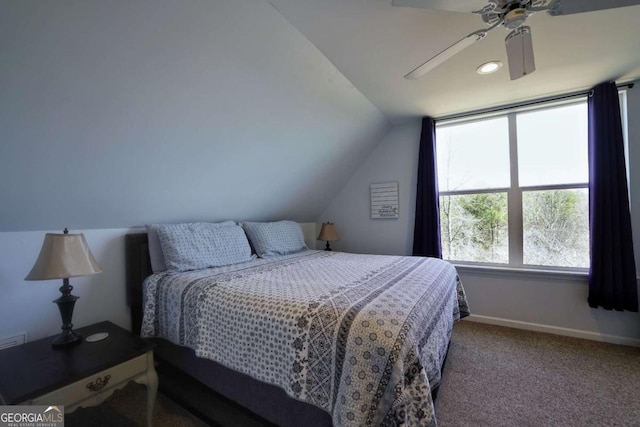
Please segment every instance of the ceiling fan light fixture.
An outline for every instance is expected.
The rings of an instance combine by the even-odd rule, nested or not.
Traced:
[[[479,74],[484,75],[493,73],[499,70],[503,65],[504,64],[500,61],[489,61],[477,67],[476,72]]]

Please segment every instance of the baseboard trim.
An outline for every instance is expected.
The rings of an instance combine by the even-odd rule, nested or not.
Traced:
[[[604,334],[600,334],[595,332],[567,328],[541,324],[520,321],[472,314],[464,320],[501,326],[546,333],[585,339],[609,343],[636,347],[640,347],[640,339]]]

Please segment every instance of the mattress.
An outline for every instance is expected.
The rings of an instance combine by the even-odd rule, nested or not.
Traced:
[[[141,334],[147,337],[158,337],[192,349],[198,357],[207,358],[263,382],[279,386],[291,397],[317,406],[330,414],[334,425],[436,425],[431,392],[439,383],[441,366],[446,353],[453,323],[469,313],[464,290],[452,265],[442,260],[430,258],[354,254],[308,250],[295,254],[256,260],[231,266],[178,273],[166,272],[149,276],[143,286],[144,315]]]

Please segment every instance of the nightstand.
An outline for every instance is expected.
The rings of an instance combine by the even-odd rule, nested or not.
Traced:
[[[85,338],[99,332],[106,332],[110,335],[105,339],[95,342],[84,342],[64,348],[52,348],[51,344],[55,336],[35,341],[0,351],[0,397],[8,404],[37,405],[63,405],[67,414],[80,407],[95,406],[103,401],[131,381],[147,385],[147,425],[151,426],[154,405],[157,393],[158,379],[154,368],[153,349],[156,345],[141,338],[110,322],[102,322],[75,330]]]

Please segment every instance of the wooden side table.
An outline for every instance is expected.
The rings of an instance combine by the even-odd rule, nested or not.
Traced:
[[[147,425],[151,426],[154,405],[158,387],[158,378],[154,368],[153,349],[156,345],[141,338],[110,322],[101,322],[75,331],[85,338],[99,332],[106,332],[110,335],[101,341],[93,342],[85,342],[65,348],[52,348],[51,344],[55,336],[35,341],[0,351],[0,400],[4,400],[6,404],[39,405],[64,405],[65,412],[69,413],[80,407],[94,406],[100,403],[131,381],[147,385]]]

